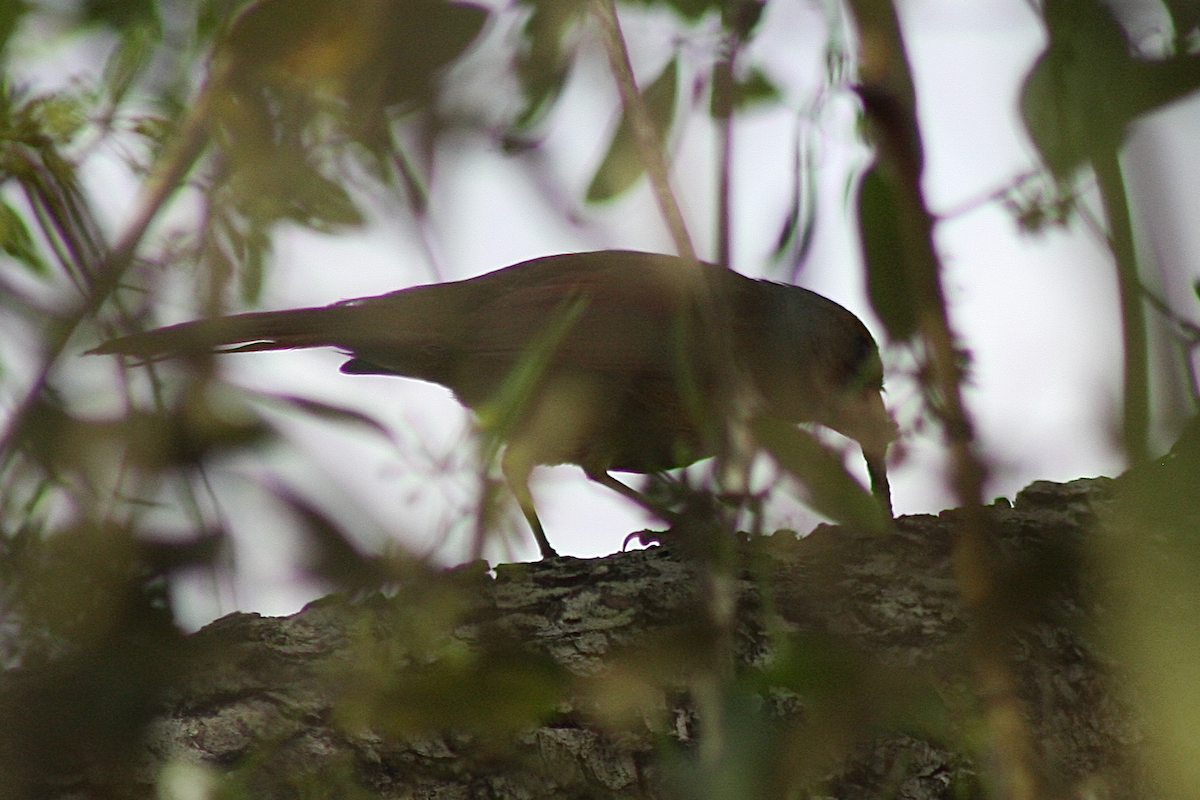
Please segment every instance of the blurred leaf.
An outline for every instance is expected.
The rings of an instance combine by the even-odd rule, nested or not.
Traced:
[[[662,753],[662,768],[673,796],[698,800],[751,800],[782,797],[804,797],[807,793],[782,790],[781,782],[795,775],[795,766],[785,767],[780,761],[791,741],[763,697],[738,686],[726,686],[720,698],[721,729],[708,735],[719,736],[722,744],[709,758],[698,758],[694,751],[674,744]]]
[[[120,42],[105,64],[103,82],[113,104],[122,102],[137,76],[151,63],[161,39],[161,32],[157,25],[142,24],[126,28]]]
[[[1200,0],[1165,0],[1165,4],[1172,16],[1177,39],[1183,40],[1200,25]],[[1180,46],[1180,50],[1185,49]]]
[[[119,31],[148,24],[156,28],[160,26],[156,0],[84,0],[82,11],[84,20],[89,23],[100,23],[105,24]]]
[[[377,670],[345,682],[347,689],[335,713],[351,725],[364,724],[386,736],[403,737],[452,730],[468,731],[491,743],[505,743],[512,734],[539,723],[554,712],[563,701],[572,677],[549,657],[496,637],[468,650],[449,650],[431,664],[427,659],[398,670],[394,662],[373,665]]]
[[[608,150],[587,191],[586,199],[590,202],[599,202],[612,199],[630,188],[645,172],[639,152],[631,118],[627,110],[623,110],[619,123],[611,141]],[[663,71],[641,94],[648,115],[656,131],[659,148],[663,144],[674,117],[677,87],[677,58],[673,58],[666,66]]]
[[[22,217],[6,203],[0,200],[0,249],[27,267],[35,273],[43,276],[49,274],[49,268],[35,246],[31,235]]]
[[[312,555],[307,569],[310,574],[328,581],[345,590],[354,591],[366,588],[377,588],[395,578],[395,572],[389,568],[386,560],[362,553],[348,533],[317,507],[286,489],[276,488],[272,493],[299,517],[312,545]]]
[[[574,42],[569,40],[586,12],[586,3],[582,0],[519,0],[521,4],[531,9],[522,31],[522,45],[515,56],[514,69],[525,98],[525,108],[518,116],[514,126],[519,130],[527,129],[543,116],[562,90],[575,50]]]
[[[224,40],[226,51],[232,58],[240,81],[249,86],[259,83],[340,95],[369,109],[379,109],[426,99],[436,72],[461,55],[481,31],[488,13],[479,6],[435,0],[260,0],[239,17]]]
[[[364,428],[383,437],[390,441],[394,440],[388,428],[370,415],[351,409],[296,396],[255,391],[255,395],[269,401],[277,401],[285,404],[322,419]]]
[[[25,116],[37,132],[48,137],[56,144],[68,144],[89,121],[84,99],[64,92],[33,98],[27,105],[16,112],[19,116]],[[28,129],[24,131],[26,137],[36,136],[35,132]],[[45,158],[46,147],[44,143],[38,143],[42,151]],[[74,182],[73,170],[66,173]],[[69,170],[71,166],[62,161],[64,168]],[[57,176],[61,179],[65,176],[61,174]]]
[[[770,81],[765,74],[756,68],[752,70],[745,78],[736,82],[734,86],[733,101],[735,108],[740,110],[756,104],[779,101],[781,95],[779,89]]]
[[[662,6],[669,8],[687,20],[697,20],[711,10],[723,10],[727,0],[638,0],[644,5],[649,7]]]
[[[0,54],[2,54],[9,40],[16,29],[22,15],[30,9],[30,3],[26,0],[4,0],[0,5]]]
[[[528,409],[536,392],[542,385],[546,370],[563,339],[577,322],[591,300],[587,294],[576,294],[565,298],[547,321],[544,330],[525,347],[516,364],[511,368],[502,385],[488,401],[474,410],[480,429],[489,434],[496,443],[507,440]]]
[[[1096,560],[1102,567],[1106,626],[1102,632],[1119,657],[1123,675],[1128,675],[1139,702],[1137,711],[1152,736],[1147,738],[1146,759],[1165,798],[1190,798],[1200,777],[1200,740],[1195,735],[1200,719],[1200,590],[1196,579],[1200,563],[1200,415],[1192,419],[1166,457],[1137,465],[1118,480],[1113,501],[1102,509],[1103,532],[1088,543],[1097,548]]]
[[[805,633],[777,637],[771,662],[765,669],[749,671],[746,680],[747,685],[763,693],[783,688],[796,693],[806,709],[809,724],[822,731],[836,731],[847,738],[845,744],[877,730],[916,732],[940,740],[952,739],[954,720],[939,687],[928,673],[919,668],[905,667],[882,660],[875,654],[854,648],[846,641],[828,633]]]
[[[784,421],[763,417],[751,422],[751,429],[759,444],[771,454],[782,467],[798,479],[808,493],[807,501],[815,510],[839,523],[874,532],[883,532],[887,529],[879,503],[847,472],[840,458],[816,440],[812,434]]]
[[[267,257],[272,244],[271,238],[261,225],[252,224],[240,242],[238,266],[239,286],[239,297],[242,302],[249,305],[258,301],[263,287]]]
[[[1200,55],[1187,54],[1156,61],[1143,60],[1132,54],[1128,38],[1107,6],[1099,0],[1046,0],[1043,10],[1050,43],[1027,76],[1023,89],[1021,106],[1025,125],[1043,161],[1059,181],[1068,182],[1080,167],[1098,156],[1116,152],[1121,147],[1130,123],[1140,116],[1200,88]]]
[[[723,26],[742,42],[748,40],[762,18],[762,14],[766,5],[766,0],[724,0],[721,4]]]
[[[255,417],[246,406],[216,409],[200,392],[194,392],[174,411],[159,413],[133,411],[123,418],[112,420],[89,420],[76,417],[49,401],[40,402],[26,417],[20,440],[26,453],[53,475],[71,474],[105,486],[127,464],[152,475],[169,469],[194,465],[214,453],[263,443],[273,435],[271,429]]]
[[[867,275],[869,297],[873,308],[893,341],[905,341],[917,333],[917,302],[905,262],[907,255],[900,221],[902,213],[898,193],[877,164],[865,174],[861,182],[858,206],[860,234]]]

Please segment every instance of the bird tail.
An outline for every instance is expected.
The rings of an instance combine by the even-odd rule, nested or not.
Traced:
[[[304,348],[336,344],[337,318],[341,309],[337,306],[276,312],[257,312],[189,322],[113,339],[91,350],[87,354],[119,354],[150,361],[164,358],[202,354],[215,351],[234,352]]]

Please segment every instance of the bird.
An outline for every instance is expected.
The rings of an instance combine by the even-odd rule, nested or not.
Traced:
[[[210,353],[333,347],[348,355],[342,373],[404,376],[447,386],[461,403],[483,418],[509,417],[493,428],[504,445],[500,468],[530,527],[544,559],[556,557],[536,512],[528,481],[535,465],[576,464],[592,479],[637,501],[641,494],[610,473],[656,473],[686,466],[714,454],[713,438],[697,418],[695,398],[713,397],[723,365],[713,353],[681,355],[681,321],[695,299],[695,269],[724,304],[723,325],[734,374],[757,403],[755,413],[791,423],[817,423],[855,440],[863,450],[874,495],[891,518],[885,455],[897,429],[882,400],[883,371],[877,344],[861,320],[841,305],[805,288],[747,277],[725,267],[663,254],[610,250],[538,257],[469,279],[417,286],[320,307],[247,313],[192,321],[112,339],[88,353],[115,354],[145,362]]]

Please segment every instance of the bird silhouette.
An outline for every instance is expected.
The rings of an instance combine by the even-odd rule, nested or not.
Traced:
[[[883,372],[876,344],[862,322],[842,306],[806,289],[747,277],[703,262],[704,278],[725,304],[728,365],[709,353],[686,352],[679,331],[695,295],[689,271],[696,265],[673,256],[627,251],[602,251],[540,257],[470,279],[421,286],[317,308],[240,314],[185,323],[115,339],[89,352],[149,360],[206,353],[335,346],[352,357],[340,368],[344,373],[398,375],[434,382],[450,388],[462,404],[487,417],[508,417],[493,429],[505,445],[501,461],[503,473],[529,523],[544,558],[556,556],[538,518],[527,482],[535,465],[579,464],[592,479],[637,500],[637,491],[612,477],[611,472],[653,473],[687,465],[713,454],[713,438],[695,409],[719,389],[720,370],[737,377],[757,403],[757,414],[793,423],[816,422],[859,442],[866,460],[874,494],[890,516],[885,457],[896,430],[881,398]]]

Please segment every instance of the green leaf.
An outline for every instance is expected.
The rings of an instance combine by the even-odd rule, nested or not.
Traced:
[[[562,91],[576,49],[571,35],[578,27],[586,11],[586,4],[578,0],[522,0],[521,5],[530,7],[531,11],[522,30],[522,41],[514,63],[514,70],[523,90],[525,106],[513,125],[518,131],[527,130],[543,117]]]
[[[84,98],[63,92],[37,97],[31,100],[23,111],[26,116],[37,125],[39,133],[49,137],[57,144],[68,144],[89,121]]]
[[[104,67],[104,84],[113,103],[118,103],[123,100],[135,80],[151,61],[160,42],[161,32],[157,24],[141,24],[127,28],[118,46],[113,52]]]
[[[639,153],[630,114],[624,110],[607,152],[588,189],[586,197],[588,202],[599,202],[609,200],[631,188],[644,172],[644,165]],[[674,117],[677,83],[677,59],[673,58],[658,77],[642,92],[642,99],[651,122],[655,129],[659,147],[663,143]]]
[[[159,23],[155,0],[85,0],[82,11],[84,20],[90,23],[103,23],[117,30],[149,23],[157,27]]]
[[[360,427],[375,433],[390,441],[394,441],[387,427],[370,415],[341,406],[329,404],[302,397],[264,392],[254,392],[255,395],[266,401],[285,405],[324,420]]]
[[[0,4],[0,53],[2,53],[18,24],[21,16],[29,10],[30,4],[25,0],[3,0]]]
[[[0,249],[27,267],[33,272],[40,275],[49,275],[49,267],[35,247],[32,237],[22,217],[7,204],[0,201]]]
[[[809,493],[807,500],[813,509],[839,523],[881,533],[887,530],[884,514],[879,504],[846,470],[839,457],[819,442],[812,434],[784,421],[764,417],[751,422],[751,429],[759,444],[773,456],[781,467],[797,478]]]
[[[643,5],[651,7],[666,5],[686,20],[694,21],[699,19],[711,10],[721,10],[725,4],[725,0],[641,0]]]
[[[248,305],[256,303],[260,297],[264,281],[267,259],[272,243],[270,238],[261,226],[253,225],[242,241],[239,276],[239,298]]]
[[[910,339],[917,331],[916,301],[905,263],[906,255],[900,220],[902,211],[895,187],[876,165],[868,171],[861,182],[858,207],[859,215],[859,229],[867,273],[869,297],[873,308],[894,342]]]
[[[734,106],[740,110],[755,104],[779,101],[781,94],[779,89],[770,81],[764,73],[757,69],[753,69],[746,78],[735,83],[733,97]]]
[[[1200,88],[1200,56],[1190,53],[1152,61],[1134,56],[1127,38],[1108,6],[1098,0],[1047,0],[1043,8],[1049,39],[1048,46],[1029,73],[1022,90],[1021,110],[1027,130],[1044,163],[1061,183],[1071,180],[1080,168],[1097,157],[1107,157],[1121,147],[1133,120]]]
[[[513,367],[493,397],[476,409],[476,416],[481,430],[490,435],[496,443],[508,439],[540,387],[546,371],[562,340],[576,324],[590,302],[589,295],[576,293],[566,297],[547,321],[545,328],[523,351],[519,360]]]

